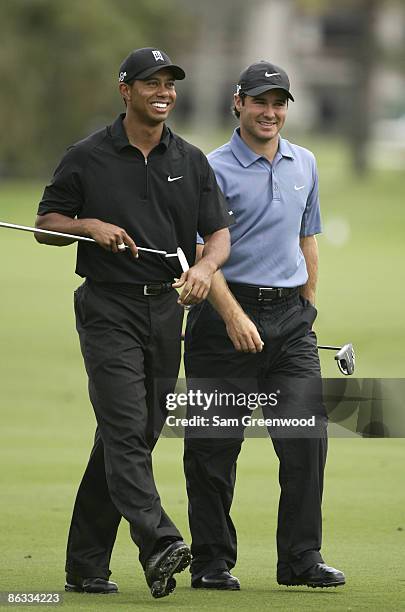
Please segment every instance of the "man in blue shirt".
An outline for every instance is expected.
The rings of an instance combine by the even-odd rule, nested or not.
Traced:
[[[234,100],[234,113],[240,122],[230,141],[208,156],[235,222],[231,229],[231,255],[221,272],[216,272],[207,301],[191,309],[187,322],[185,365],[190,386],[194,379],[255,379],[262,388],[272,381],[287,381],[288,410],[297,388],[295,408],[300,412],[304,403],[303,381],[311,381],[310,387],[320,388],[321,377],[316,335],[311,328],[317,313],[314,305],[318,270],[318,250],[316,236],[321,230],[316,161],[311,152],[280,137],[280,132],[286,120],[289,100],[293,101],[288,77],[284,70],[263,60],[250,66],[241,73]],[[316,435],[278,435],[276,431],[269,429],[280,464],[280,497],[277,536],[278,563],[277,578],[279,584],[325,587],[342,585],[346,581],[343,573],[326,565],[321,556],[321,505],[324,469],[327,451],[326,417],[322,403],[306,398],[314,413],[323,425]],[[189,518],[192,537],[192,587],[239,590],[240,582],[229,573],[236,563],[236,532],[230,516],[236,472],[236,463],[243,436],[197,438],[186,434],[184,462],[189,500]],[[199,255],[205,247],[200,243]]]

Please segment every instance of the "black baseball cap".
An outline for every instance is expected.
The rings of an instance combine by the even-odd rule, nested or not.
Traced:
[[[180,80],[184,79],[186,75],[183,69],[176,65],[174,65],[169,57],[164,51],[152,47],[148,47],[134,50],[125,58],[120,67],[119,72],[119,82],[129,82],[135,79],[144,80],[163,68],[170,68],[175,79]]]
[[[281,89],[285,91],[289,99],[295,101],[290,92],[290,81],[285,71],[281,68],[269,62],[263,60],[249,66],[241,73],[237,87],[237,94],[243,93],[250,96],[256,96],[273,89]]]

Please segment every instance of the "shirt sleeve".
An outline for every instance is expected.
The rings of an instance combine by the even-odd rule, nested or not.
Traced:
[[[218,185],[214,172],[208,162],[207,158],[203,155],[204,173],[201,186],[198,227],[198,234],[203,237],[216,231],[231,226],[234,222],[233,217],[229,214],[224,196]]]
[[[79,157],[79,153],[75,147],[69,148],[56,169],[50,182],[45,188],[43,195],[38,208],[38,215],[43,215],[52,212],[56,212],[72,218],[76,217],[80,212],[82,208],[84,200],[82,181],[82,171],[83,167]]]
[[[302,218],[300,236],[302,237],[309,236],[321,233],[322,230],[319,197],[319,184],[317,168],[315,158],[313,158],[312,165],[312,174],[313,184],[307,199],[306,207]]]

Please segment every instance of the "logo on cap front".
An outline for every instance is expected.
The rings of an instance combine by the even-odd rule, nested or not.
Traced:
[[[276,76],[280,76],[280,73],[278,72],[272,73],[268,73],[267,70],[265,73],[265,77],[270,78],[268,77]]]
[[[154,57],[157,63],[158,60],[159,62],[159,60],[164,62],[165,61],[163,57],[161,52],[159,50],[156,50],[152,51]]]

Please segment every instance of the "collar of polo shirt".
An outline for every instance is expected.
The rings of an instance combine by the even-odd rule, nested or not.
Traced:
[[[230,145],[233,153],[238,160],[244,167],[248,167],[259,159],[263,157],[263,156],[253,151],[243,140],[240,135],[240,128],[236,128],[231,138]],[[286,157],[294,160],[294,153],[288,142],[279,136],[279,142],[278,151],[282,157]]]
[[[121,113],[114,122],[111,127],[111,135],[115,149],[119,151],[126,147],[131,146],[128,140],[128,138],[123,125],[123,121],[125,117],[125,113]],[[169,128],[164,124],[160,142],[159,144],[164,145],[167,150],[170,142],[171,132]]]

